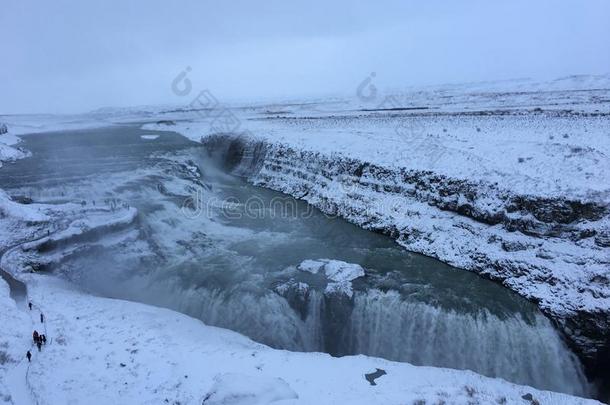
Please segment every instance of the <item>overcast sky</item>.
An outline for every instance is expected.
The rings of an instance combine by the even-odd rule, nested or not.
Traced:
[[[61,0],[2,0],[0,18],[0,113],[55,112],[80,112],[100,107],[184,102],[172,93],[170,84],[175,76],[188,66],[192,69],[189,76],[195,89],[209,88],[218,98],[225,100],[271,98],[353,93],[358,84],[371,72],[376,72],[376,86],[397,88],[415,85],[529,77],[545,79],[571,74],[600,74],[610,72],[610,0],[522,0],[500,1],[481,0],[357,1],[353,0],[263,1],[215,1],[107,0],[103,1]]]

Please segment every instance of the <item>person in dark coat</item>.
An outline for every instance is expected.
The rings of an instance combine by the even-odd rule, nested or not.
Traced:
[[[33,336],[33,340],[35,344],[38,341],[39,335],[37,331],[35,330],[34,329]]]
[[[28,360],[28,362],[31,362],[31,359],[32,355],[30,351],[28,350],[26,354],[26,356]]]
[[[29,302],[28,305],[30,310],[32,310],[32,306],[33,306],[31,302]]]
[[[43,344],[46,344],[47,338],[46,340],[46,336],[45,334],[41,334],[40,337]]]
[[[38,339],[38,341],[36,343],[39,353],[41,350],[41,348],[42,344],[40,339]]]
[[[43,323],[44,323],[44,316],[41,312],[40,317],[40,322]]]

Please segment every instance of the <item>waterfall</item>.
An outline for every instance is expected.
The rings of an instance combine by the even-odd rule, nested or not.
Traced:
[[[303,308],[274,293],[212,290],[198,288],[169,295],[174,301],[168,306],[201,319],[208,324],[235,330],[272,347],[291,350],[328,352],[333,355],[363,354],[418,365],[466,369],[491,377],[497,377],[538,388],[585,396],[589,394],[589,388],[578,359],[568,348],[548,319],[538,312],[526,320],[519,312],[501,317],[486,310],[479,310],[475,313],[462,313],[420,302],[411,302],[395,291],[382,292],[376,289],[356,293],[353,301],[332,299],[320,292],[310,290]],[[338,305],[344,305],[338,312],[347,314],[345,319],[336,317]]]
[[[304,337],[303,340],[305,344],[302,350],[307,351],[325,351],[322,315],[324,311],[324,295],[312,289],[309,293],[309,297],[307,307],[307,315],[299,333]]]
[[[372,290],[355,297],[353,310],[346,338],[347,343],[345,353],[360,353],[414,364],[472,370],[487,376],[503,378],[512,382],[534,386],[538,388],[586,396],[588,390],[586,380],[578,360],[569,350],[548,319],[539,313],[535,314],[533,322],[524,320],[520,314],[514,314],[504,319],[485,310],[473,314],[441,309],[424,303],[406,301],[396,291],[384,292]]]

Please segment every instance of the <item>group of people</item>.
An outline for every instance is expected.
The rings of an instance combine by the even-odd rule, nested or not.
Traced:
[[[39,334],[37,330],[34,330],[32,335],[34,344],[37,346],[39,353],[41,350],[43,345],[45,345],[47,341],[47,337],[44,333]],[[28,350],[26,354],[26,356],[29,362],[31,361],[32,353]],[[43,313],[40,313],[40,322],[44,324],[44,317]],[[32,310],[33,306],[31,302],[28,305],[30,310]]]

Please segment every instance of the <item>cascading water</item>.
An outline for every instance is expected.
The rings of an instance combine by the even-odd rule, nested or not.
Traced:
[[[348,314],[344,320],[329,316],[329,300],[321,293],[311,292],[307,305],[307,314],[304,319],[283,299],[273,294],[257,297],[248,294],[232,298],[223,293],[198,291],[180,310],[203,319],[207,323],[236,330],[274,347],[302,351],[325,351],[335,355],[363,354],[416,364],[472,370],[485,375],[545,389],[580,395],[588,395],[587,383],[577,359],[569,350],[549,321],[542,314],[535,314],[531,321],[517,315],[502,319],[486,311],[475,314],[466,314],[445,310],[422,303],[405,301],[396,291],[372,290],[356,294],[350,308],[340,308]]]
[[[346,352],[366,354],[415,364],[474,370],[488,376],[501,377],[514,382],[533,385],[545,389],[570,392],[579,395],[586,394],[584,377],[576,359],[568,350],[546,317],[536,313],[530,321],[518,314],[502,319],[485,309],[473,315],[444,310],[423,303],[406,301],[396,291],[382,292],[373,290],[356,297],[348,331],[346,335]]]

